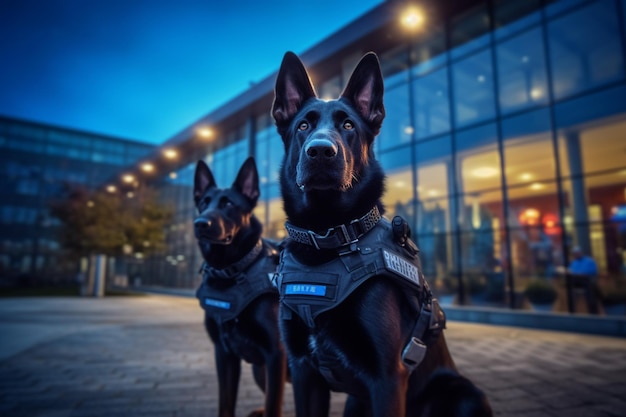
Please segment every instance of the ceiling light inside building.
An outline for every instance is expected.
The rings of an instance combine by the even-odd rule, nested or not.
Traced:
[[[499,170],[495,168],[491,167],[481,167],[473,170],[471,173],[474,177],[481,178],[488,178],[496,176],[499,172]]]

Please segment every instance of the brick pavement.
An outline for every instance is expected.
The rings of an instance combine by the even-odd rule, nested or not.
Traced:
[[[202,312],[193,298],[150,295],[137,297],[0,299],[0,416],[56,417],[77,416],[216,416],[216,400],[217,390],[212,348],[202,326]],[[525,417],[560,416],[626,416],[626,339],[454,322],[450,322],[446,332],[452,353],[461,371],[471,378],[487,393],[497,416]],[[244,365],[238,405],[238,415],[243,416],[262,404],[262,395],[253,383],[249,367]],[[333,393],[331,416],[340,416],[345,396]],[[290,386],[286,391],[284,411],[286,417],[295,416]]]

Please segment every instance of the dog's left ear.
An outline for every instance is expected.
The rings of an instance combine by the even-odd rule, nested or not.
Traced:
[[[259,180],[258,173],[255,161],[253,157],[249,157],[243,164],[239,171],[236,179],[232,187],[248,198],[253,206],[255,205],[260,194],[259,189]]]
[[[385,114],[383,102],[384,84],[379,61],[375,53],[371,52],[363,56],[353,72],[341,97],[350,101],[359,112],[363,119],[370,125],[373,130],[375,135],[379,133]]]
[[[200,199],[204,194],[210,187],[215,187],[216,183],[209,167],[202,159],[197,162],[194,178],[194,189],[193,194],[195,203],[197,205]]]
[[[300,59],[292,52],[287,52],[284,56],[277,78],[275,88],[275,97],[272,109],[272,113],[279,131],[281,134],[287,127],[291,120],[307,100],[317,96],[315,92],[306,70]]]

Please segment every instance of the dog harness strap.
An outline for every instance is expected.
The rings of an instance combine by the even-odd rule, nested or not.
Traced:
[[[215,269],[203,267],[203,281],[196,292],[196,296],[199,300],[202,308],[216,320],[221,323],[234,319],[254,300],[265,293],[278,293],[271,280],[276,268],[275,260],[278,255],[277,251],[267,243],[260,241],[255,247],[261,250],[254,249],[251,253],[256,251],[256,258],[249,262],[246,269],[230,276],[228,280],[222,275],[215,276]],[[232,281],[232,285],[213,285],[216,281],[221,284]]]
[[[382,217],[377,206],[374,206],[370,211],[360,218],[352,220],[350,223],[337,226],[328,229],[323,236],[307,229],[296,227],[288,222],[284,224],[290,238],[299,243],[313,246],[317,249],[337,249],[341,247],[356,243],[360,238],[376,226]]]
[[[222,269],[213,268],[204,263],[201,268],[201,272],[205,275],[221,279],[229,279],[234,277],[239,273],[250,267],[256,260],[263,249],[263,242],[260,238],[255,245],[248,254],[247,254],[238,261]]]
[[[314,320],[318,315],[339,305],[355,290],[368,279],[375,276],[385,276],[415,292],[421,292],[425,282],[421,274],[418,258],[409,253],[391,239],[391,224],[387,219],[383,219],[366,235],[358,241],[357,249],[343,254],[324,264],[315,266],[305,265],[296,260],[289,250],[283,250],[275,279],[283,304],[296,314],[310,327],[314,327]],[[287,313],[280,316],[287,317]]]

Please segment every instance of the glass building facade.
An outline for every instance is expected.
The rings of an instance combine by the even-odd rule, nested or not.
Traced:
[[[386,216],[401,215],[408,219],[421,252],[424,273],[443,303],[528,309],[523,293],[530,280],[543,279],[559,292],[552,310],[586,312],[567,290],[557,267],[568,265],[573,247],[578,246],[596,260],[599,284],[604,292],[620,286],[626,279],[626,0],[599,0],[525,1],[505,0],[488,2],[424,2],[425,27],[411,34],[400,33],[399,2],[387,2],[302,55],[321,97],[338,97],[349,73],[363,53],[373,49],[379,55],[385,79],[386,120],[375,143],[377,156],[387,173]],[[279,240],[285,237],[283,213],[278,184],[278,171],[284,148],[270,117],[274,76],[197,123],[214,125],[219,139],[210,144],[195,145],[177,171],[158,181],[163,197],[178,204],[177,223],[171,226],[170,253],[146,262],[143,277],[145,283],[193,288],[198,284],[197,271],[201,263],[191,227],[195,212],[191,192],[195,160],[203,158],[211,165],[219,185],[229,186],[247,155],[254,155],[261,175],[261,197],[255,213],[265,225],[265,236]],[[172,138],[167,147],[198,141],[190,126],[187,137]],[[232,114],[221,117],[232,106]]]
[[[0,118],[0,283],[9,284],[21,279],[34,279],[44,282],[62,281],[75,278],[78,268],[76,263],[65,258],[58,240],[60,221],[50,214],[49,202],[65,195],[65,186],[78,186],[93,190],[119,173],[120,169],[146,156],[155,149],[153,145],[4,117]]]

